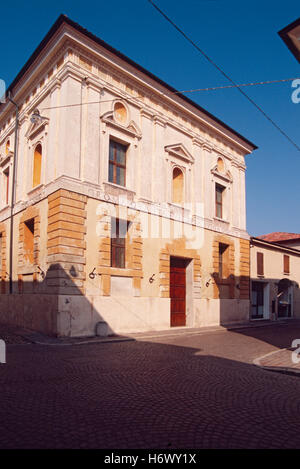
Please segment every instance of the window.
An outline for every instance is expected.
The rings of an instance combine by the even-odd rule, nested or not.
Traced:
[[[284,255],[283,258],[283,262],[284,272],[285,274],[289,274],[290,272],[290,257],[288,255]]]
[[[4,184],[4,201],[7,206],[9,202],[9,185],[10,187],[9,180],[9,168],[8,168],[3,172]]]
[[[263,276],[264,274],[264,258],[263,253],[257,252],[257,275],[259,276]]]
[[[25,261],[29,262],[31,264],[35,263],[34,262],[34,219],[30,219],[24,223],[24,255]]]
[[[126,239],[128,228],[128,221],[124,220],[112,218],[111,223],[111,267],[125,268],[125,263]]]
[[[126,124],[127,120],[127,111],[125,107],[122,103],[118,102],[117,102],[114,107],[114,113],[116,120],[123,124]]]
[[[5,148],[5,153],[7,156],[10,150],[10,140],[7,140]]]
[[[38,144],[35,149],[34,153],[33,170],[33,187],[35,187],[41,183],[41,175],[42,155],[42,145]]]
[[[223,173],[224,171],[224,163],[222,159],[223,158],[218,158],[217,163],[217,168],[218,172]]]
[[[218,218],[223,218],[223,195],[225,188],[222,186],[218,184],[216,184],[215,193],[215,202],[216,212],[215,216]]]
[[[172,196],[172,201],[179,204],[183,202],[184,200],[183,194],[184,184],[184,180],[183,173],[180,169],[176,167],[173,171],[173,188],[172,186],[173,191]]]
[[[228,254],[229,248],[228,250],[228,245],[220,243],[219,244],[219,277],[220,279],[225,277],[228,276]]]
[[[125,186],[126,182],[126,154],[127,148],[126,146],[112,140],[111,139],[109,149],[109,182],[120,185],[121,186]]]

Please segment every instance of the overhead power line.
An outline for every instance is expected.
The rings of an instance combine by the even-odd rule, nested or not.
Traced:
[[[206,91],[217,90],[222,89],[251,86],[255,86],[262,85],[278,83],[293,81],[297,79],[300,79],[300,77],[296,77],[294,78],[290,78],[284,79],[274,80],[255,82],[233,85],[227,85],[212,87],[201,88],[186,90],[177,91],[172,94],[185,93],[191,92]]]
[[[190,37],[169,18],[152,0],[148,0],[149,3],[170,23],[190,44],[199,52],[234,86],[249,102],[259,110],[264,116],[300,153],[300,147],[287,135],[285,131],[281,129],[279,125],[251,98],[248,94],[243,91],[239,85],[210,58]]]

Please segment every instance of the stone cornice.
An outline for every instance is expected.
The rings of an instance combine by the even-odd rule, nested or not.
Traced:
[[[52,182],[39,188],[29,200],[17,202],[14,208],[14,215],[39,202],[46,198],[51,194],[60,189],[64,189],[84,195],[103,202],[122,205],[130,209],[161,216],[164,218],[169,218],[201,228],[239,238],[246,239],[251,239],[246,231],[235,227],[231,227],[229,223],[218,220],[214,220],[197,216],[188,215],[190,209],[184,208],[185,216],[182,216],[182,211],[171,214],[167,203],[158,204],[153,202],[143,201],[129,200],[125,198],[111,195],[104,191],[97,185],[78,180],[66,176],[62,176]],[[9,218],[10,213],[7,206],[0,211],[0,222]],[[132,195],[135,194],[131,191]]]

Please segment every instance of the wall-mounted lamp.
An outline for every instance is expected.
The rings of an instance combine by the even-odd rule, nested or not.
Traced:
[[[38,109],[35,109],[30,118],[30,121],[35,124],[36,123],[40,122],[42,119],[42,115],[41,117],[40,113]]]

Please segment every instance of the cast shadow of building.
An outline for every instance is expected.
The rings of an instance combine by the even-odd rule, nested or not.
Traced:
[[[97,334],[97,324],[106,326],[108,335],[114,334],[112,328],[105,324],[104,319],[89,300],[81,286],[82,282],[78,281],[79,275],[77,268],[73,265],[67,270],[57,263],[50,265],[45,273],[39,266],[33,274],[31,269],[28,274],[20,276],[17,282],[13,282],[12,289],[12,294],[8,294],[8,282],[2,283],[2,293],[0,297],[0,322],[33,330],[52,336],[71,336],[75,327],[78,336],[91,336]],[[102,331],[106,332],[104,327]]]

